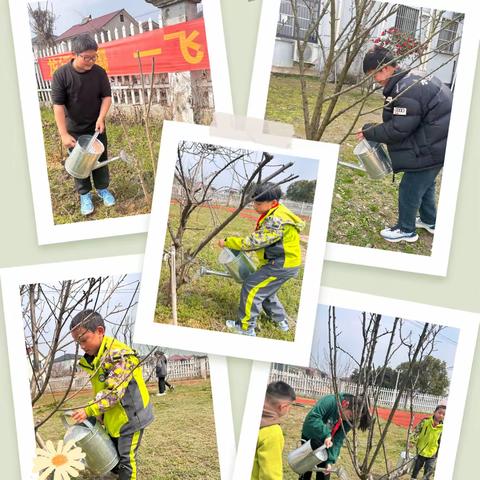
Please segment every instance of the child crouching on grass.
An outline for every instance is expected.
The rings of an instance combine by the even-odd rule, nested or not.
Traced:
[[[284,438],[282,429],[279,423],[283,417],[287,415],[290,410],[292,402],[296,400],[296,394],[292,387],[283,381],[277,381],[269,384],[267,388],[254,461],[251,480],[283,480],[283,461],[282,457],[284,445]]]
[[[255,231],[246,237],[228,237],[218,241],[218,246],[243,251],[256,251],[257,256],[260,266],[258,270],[247,277],[242,286],[237,320],[226,320],[226,326],[244,335],[255,336],[255,330],[257,318],[262,308],[280,330],[285,332],[289,330],[287,315],[283,306],[277,297],[277,293],[281,286],[290,279],[297,276],[301,263],[300,233],[306,224],[279,201],[283,193],[280,187],[268,182],[255,188],[253,205],[256,212],[260,214],[256,226]]]
[[[81,422],[90,417],[102,418],[105,429],[116,446],[120,460],[112,472],[117,473],[119,480],[137,480],[137,453],[145,427],[153,421],[153,414],[148,391],[143,378],[138,356],[134,350],[116,339],[105,335],[105,324],[101,315],[93,310],[84,310],[76,315],[71,322],[70,329],[73,338],[85,353],[78,364],[89,375],[95,397],[86,407],[74,411],[72,417],[76,422]]]

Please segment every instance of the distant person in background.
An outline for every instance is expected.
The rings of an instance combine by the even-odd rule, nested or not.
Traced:
[[[338,404],[336,395],[332,394],[321,397],[307,415],[304,421],[302,431],[302,440],[311,441],[311,447],[314,451],[324,444],[328,452],[328,459],[316,466],[326,471],[316,473],[316,480],[322,480],[330,478],[330,473],[340,454],[346,434],[351,430],[354,420],[360,430],[365,431],[370,427],[371,417],[367,403],[363,398],[340,392]],[[310,480],[313,472],[306,472],[298,478],[302,480]],[[358,418],[354,419],[354,409]]]
[[[292,387],[283,381],[277,381],[269,384],[267,388],[260,427],[251,478],[251,480],[283,480],[283,458],[284,438],[282,429],[280,425],[282,418],[286,416],[290,410],[292,402],[296,400],[296,394]]]
[[[430,480],[433,475],[439,447],[443,430],[443,422],[446,411],[446,406],[440,405],[436,407],[433,416],[424,419],[418,424],[414,431],[412,444],[416,447],[416,454],[415,462],[413,467],[411,479],[416,480],[418,475],[422,468],[424,469],[423,476],[423,480]]]
[[[374,81],[382,86],[385,99],[382,116],[383,124],[365,124],[357,134],[356,138],[386,144],[392,163],[394,173],[404,172],[399,188],[398,203],[398,219],[395,225],[384,229],[379,234],[388,242],[414,242],[419,238],[415,228],[422,228],[433,234],[435,230],[436,214],[435,183],[444,163],[452,104],[452,91],[435,76],[399,68],[392,53],[384,47],[375,47],[366,53],[363,62],[363,70],[365,74],[373,74]]]
[[[159,391],[157,394],[157,396],[165,395],[165,388],[167,385],[170,390],[174,390],[174,386],[166,380],[167,372],[167,359],[163,351],[155,351],[156,362],[156,366],[155,370],[158,381],[158,385]]]
[[[71,151],[75,146],[78,138],[82,135],[93,135],[96,131],[100,132],[98,139],[104,145],[105,149],[99,160],[101,162],[107,160],[107,150],[108,144],[105,125],[105,119],[112,102],[110,82],[105,70],[96,64],[98,45],[89,35],[85,34],[75,38],[72,43],[73,59],[55,71],[52,82],[52,97],[55,120],[63,145]],[[109,190],[109,171],[107,165],[92,171],[92,176],[95,187],[105,206],[114,206],[115,198]],[[75,178],[75,187],[80,196],[80,210],[83,215],[88,215],[95,211],[91,195],[92,185],[90,178],[82,179]]]

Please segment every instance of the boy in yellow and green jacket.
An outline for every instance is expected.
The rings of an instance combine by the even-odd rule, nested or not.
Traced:
[[[254,192],[254,210],[261,215],[257,221],[255,231],[246,237],[229,237],[219,240],[218,245],[234,250],[249,251],[255,251],[260,267],[257,271],[248,276],[242,287],[237,320],[227,320],[226,325],[240,333],[251,336],[255,336],[256,320],[262,308],[275,323],[278,328],[285,332],[289,330],[287,315],[283,306],[277,297],[277,293],[281,286],[290,279],[297,276],[301,263],[300,233],[306,224],[285,206],[279,203],[282,193],[281,188],[269,182],[258,186]]]
[[[118,474],[119,480],[137,480],[137,453],[145,427],[153,421],[153,414],[148,391],[139,365],[140,360],[133,349],[114,338],[105,335],[105,324],[101,315],[93,310],[84,310],[76,315],[71,322],[70,329],[73,338],[85,353],[78,364],[89,375],[95,397],[85,408],[74,410],[72,417],[76,422],[81,422],[90,417],[102,418],[105,429],[116,446],[120,460],[113,472]]]
[[[295,392],[291,386],[282,381],[269,383],[267,389],[255,455],[251,478],[251,480],[283,480],[283,458],[284,438],[282,429],[279,423],[283,417],[287,415],[290,409],[292,403],[296,398]]]
[[[435,410],[433,416],[424,419],[419,423],[415,429],[413,437],[413,442],[415,445],[417,454],[413,468],[411,479],[416,480],[418,474],[423,466],[424,470],[423,479],[428,480],[431,478],[434,472],[437,455],[443,429],[443,422],[446,410],[446,406],[438,405]]]

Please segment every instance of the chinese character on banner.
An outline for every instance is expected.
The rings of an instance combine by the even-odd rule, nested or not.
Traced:
[[[191,64],[198,64],[203,60],[205,52],[201,51],[202,45],[194,40],[199,36],[199,32],[196,29],[187,36],[185,31],[173,32],[175,33],[167,34],[164,37],[165,41],[177,39],[179,40],[180,50],[185,61]],[[195,55],[191,55],[189,49],[196,51]]]

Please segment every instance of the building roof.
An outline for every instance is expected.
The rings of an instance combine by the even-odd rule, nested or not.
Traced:
[[[54,359],[53,363],[57,363],[65,361],[70,361],[75,359],[76,358],[75,354],[71,354],[67,353],[68,354],[61,355],[61,356]]]
[[[58,36],[56,40],[59,41],[77,36],[82,34],[95,32],[102,29],[105,25],[111,21],[116,15],[123,11],[123,9],[118,10],[96,18],[91,19],[86,22],[75,25],[66,30],[65,32]]]
[[[191,359],[195,356],[191,355],[182,355],[176,354],[168,357],[168,360],[171,361],[186,361]]]

